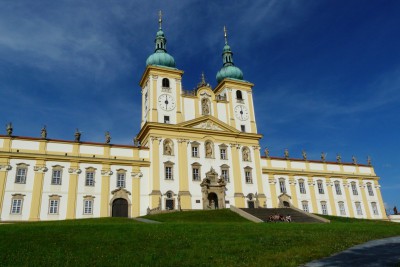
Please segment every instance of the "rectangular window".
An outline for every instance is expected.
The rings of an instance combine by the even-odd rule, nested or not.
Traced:
[[[354,195],[358,195],[358,192],[357,187],[355,182],[352,182],[351,185],[352,190],[353,194]]]
[[[253,183],[252,180],[251,172],[249,171],[245,171],[245,177],[246,183],[251,183],[249,184]]]
[[[117,187],[124,188],[126,187],[125,180],[125,173],[117,173]]]
[[[367,187],[369,196],[374,196],[374,194],[371,184],[367,184]]]
[[[167,180],[171,180],[173,179],[172,172],[172,167],[168,166],[166,166],[165,169],[165,179]]]
[[[197,157],[195,158],[199,157],[198,151],[198,147],[197,146],[193,146],[192,149],[192,157]]]
[[[307,201],[303,201],[302,203],[302,207],[304,212],[309,212],[309,208],[308,203]]]
[[[49,205],[49,214],[58,214],[59,210],[59,200],[50,200]]]
[[[86,176],[85,183],[86,186],[93,186],[95,185],[94,176],[94,172],[90,171],[88,172],[86,172]]]
[[[21,214],[22,209],[22,205],[23,201],[22,199],[13,199],[12,201],[11,214]]]
[[[225,182],[229,182],[229,171],[227,169],[223,169],[222,171],[221,169],[221,175]]]
[[[376,202],[372,202],[371,205],[373,212],[374,215],[379,215],[379,214]]]
[[[245,125],[241,125],[241,132],[246,132],[246,130]]]
[[[341,187],[340,186],[339,182],[335,182],[335,190],[337,195],[342,195]]]
[[[93,200],[89,200],[85,199],[84,202],[84,213],[85,215],[92,214],[93,214]]]
[[[361,204],[360,202],[355,202],[356,209],[357,213],[357,215],[363,215]]]
[[[53,170],[52,175],[51,184],[56,185],[61,185],[61,175],[62,171],[60,170]]]
[[[324,194],[324,190],[322,181],[317,181],[318,190],[319,194]]]
[[[299,181],[299,185],[300,193],[302,194],[306,194],[306,191],[304,181]]]
[[[225,148],[221,148],[220,151],[220,158],[224,160],[227,159],[226,154],[226,149]]]
[[[328,215],[327,207],[326,202],[322,201],[324,202],[321,202],[321,207],[323,216],[324,215]]]
[[[168,116],[164,116],[164,123],[165,123],[169,124],[170,122],[170,117]]]
[[[344,203],[345,202],[339,202],[338,205],[339,205],[340,215],[345,216],[346,214]]]
[[[26,183],[26,179],[27,169],[25,168],[17,168],[16,172],[16,176],[15,183],[25,184]]]
[[[199,169],[198,168],[194,168],[192,169],[193,175],[193,180],[196,181],[200,181]]]
[[[286,193],[286,189],[285,182],[284,180],[279,180],[280,190],[281,193]]]

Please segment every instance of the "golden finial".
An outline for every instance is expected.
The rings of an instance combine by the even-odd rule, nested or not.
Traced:
[[[163,28],[162,27],[162,12],[160,9],[159,14],[159,29]]]
[[[205,79],[204,72],[202,72],[201,79],[202,84],[206,84]]]
[[[227,44],[227,31],[225,25],[224,27],[224,32],[225,44]]]

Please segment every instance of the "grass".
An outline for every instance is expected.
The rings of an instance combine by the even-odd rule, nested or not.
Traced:
[[[146,218],[164,222],[160,224],[145,224],[129,219],[111,218],[48,222],[6,224],[0,225],[0,260],[1,266],[157,266],[296,266],[302,263],[327,256],[357,244],[384,237],[400,235],[400,224],[385,222],[329,217],[331,224],[303,224],[273,223],[257,224],[249,222],[228,210],[194,211],[146,216]]]

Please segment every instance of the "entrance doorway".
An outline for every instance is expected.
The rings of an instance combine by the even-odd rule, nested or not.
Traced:
[[[114,200],[112,206],[112,217],[128,217],[128,202],[126,199],[120,198],[118,198]]]
[[[212,209],[218,209],[218,198],[217,194],[213,193],[209,193],[208,195],[209,207]]]
[[[174,210],[174,200],[172,199],[166,199],[166,210]]]
[[[255,208],[255,206],[254,201],[248,201],[248,208],[253,208],[251,209]]]

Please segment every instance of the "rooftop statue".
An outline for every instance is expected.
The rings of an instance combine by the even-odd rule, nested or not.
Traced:
[[[11,122],[9,122],[6,126],[7,135],[10,136],[12,135],[13,131],[13,127]]]
[[[42,139],[46,139],[47,137],[47,131],[46,126],[45,124],[41,130],[41,137]]]

